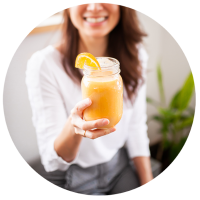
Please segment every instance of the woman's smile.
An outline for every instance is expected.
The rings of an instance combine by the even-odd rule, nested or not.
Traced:
[[[76,7],[74,7],[70,8],[70,16],[71,20],[74,25],[82,35],[86,35],[90,37],[101,38],[107,36],[110,32],[117,24],[119,20],[120,16],[120,12],[119,7],[118,5],[108,4],[86,4]]]
[[[85,23],[90,26],[100,26],[104,24],[108,19],[108,17],[85,17],[83,18]]]
[[[108,17],[85,17],[84,20],[90,23],[97,23],[102,22],[108,19]]]

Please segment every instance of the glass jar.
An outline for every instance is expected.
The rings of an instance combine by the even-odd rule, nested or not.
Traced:
[[[86,65],[84,67],[84,72],[83,70],[84,75],[81,82],[82,94],[83,99],[90,98],[92,102],[92,105],[85,109],[83,113],[83,117],[85,121],[89,121],[98,119],[105,118],[109,119],[110,123],[108,125],[101,127],[103,129],[112,127],[116,125],[120,120],[122,116],[123,110],[123,83],[121,78],[120,73],[119,61],[113,58],[107,57],[96,57],[101,67],[101,70],[92,68]]]

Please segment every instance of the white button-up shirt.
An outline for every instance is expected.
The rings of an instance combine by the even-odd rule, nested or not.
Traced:
[[[149,156],[149,140],[147,136],[146,113],[146,86],[144,83],[140,88],[133,105],[129,104],[124,101],[122,118],[116,126],[116,131],[112,133],[94,140],[86,138],[83,138],[80,145],[79,151],[75,159],[69,163],[58,156],[54,149],[54,142],[56,138],[62,131],[72,108],[82,99],[81,91],[81,87],[75,84],[66,73],[62,65],[61,60],[62,55],[52,46],[47,46],[47,47],[33,54],[29,60],[27,65],[26,76],[26,82],[30,104],[32,109],[32,120],[36,131],[39,150],[42,163],[44,166],[46,171],[63,170],[67,170],[71,164],[75,163],[83,167],[90,167],[111,160],[118,150],[125,145],[127,149],[130,158],[138,156]],[[144,70],[146,68],[148,57],[144,48],[140,45],[139,52],[139,58]]]

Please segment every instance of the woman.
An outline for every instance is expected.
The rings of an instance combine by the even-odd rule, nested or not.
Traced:
[[[35,53],[28,62],[26,77],[26,83],[28,88],[29,98],[33,113],[33,122],[36,129],[38,144],[42,162],[47,172],[52,172],[52,177],[54,171],[64,171],[63,179],[65,180],[64,188],[73,191],[85,194],[114,194],[124,192],[135,188],[152,180],[152,176],[149,155],[149,141],[147,136],[146,117],[145,84],[143,74],[147,64],[147,56],[141,44],[144,34],[140,29],[135,10],[112,4],[96,3],[98,4],[86,4],[70,8],[64,11],[64,22],[62,30],[62,38],[60,44],[55,47],[49,46],[42,50]],[[121,74],[124,84],[124,102],[123,115],[121,121],[113,128],[103,130],[97,128],[109,124],[109,119],[101,119],[86,122],[82,118],[82,113],[85,108],[89,107],[92,103],[90,99],[81,100],[81,92],[80,83],[82,76],[82,71],[74,67],[76,56],[82,52],[88,52],[97,57],[107,56],[115,58],[120,62],[121,70]],[[131,166],[129,160],[133,161],[136,171]]]

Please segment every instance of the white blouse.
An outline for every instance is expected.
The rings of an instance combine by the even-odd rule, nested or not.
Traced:
[[[74,163],[84,167],[88,167],[110,161],[118,150],[125,145],[127,149],[130,158],[138,156],[149,156],[149,140],[147,136],[146,113],[146,85],[143,84],[139,91],[133,106],[129,103],[123,102],[123,114],[121,120],[116,126],[116,131],[112,133],[94,140],[86,138],[83,138],[80,145],[79,151],[75,159],[70,163],[65,161],[60,157],[57,154],[54,149],[54,142],[56,138],[61,132],[64,126],[72,108],[82,99],[81,88],[72,81],[63,68],[61,61],[62,55],[52,46],[47,46],[47,47],[33,54],[29,60],[27,65],[26,76],[26,82],[30,104],[32,109],[32,118],[33,124],[36,130],[38,145],[42,163],[46,171],[63,170],[61,171],[67,170],[70,165]],[[139,52],[139,58],[144,69],[146,69],[148,57],[143,47],[140,47]]]

